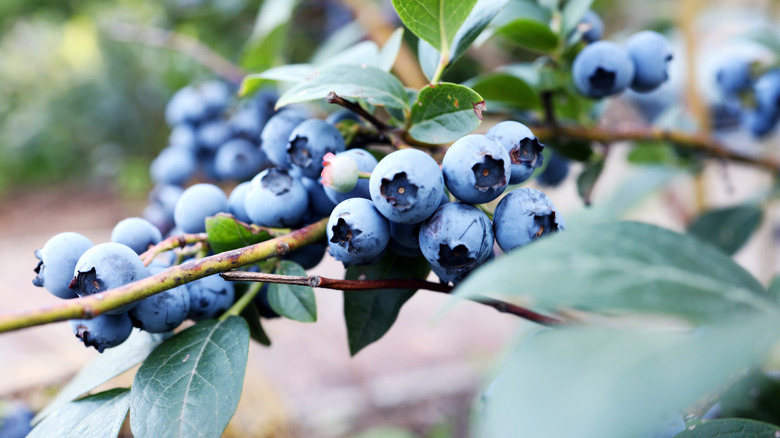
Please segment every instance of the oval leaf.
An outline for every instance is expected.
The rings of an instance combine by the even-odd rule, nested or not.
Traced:
[[[282,95],[276,104],[277,108],[290,104],[325,98],[331,90],[341,97],[363,98],[371,105],[381,105],[393,108],[408,109],[408,102],[406,92],[399,80],[391,74],[373,66],[361,65],[334,65],[315,70],[307,79],[295,85]]]
[[[34,425],[50,414],[60,409],[65,404],[90,391],[139,364],[153,351],[155,347],[172,335],[168,333],[162,334],[153,334],[135,329],[129,339],[117,347],[108,349],[84,366],[57,395],[53,401],[36,415],[32,422]]]
[[[303,81],[315,71],[315,66],[308,64],[291,64],[283,66],[272,68],[261,73],[252,74],[245,76],[238,92],[238,96],[245,96],[250,95],[264,86],[271,84],[275,81],[296,82]]]
[[[403,41],[403,28],[397,28],[385,43],[379,52],[377,66],[384,71],[390,71],[395,63]]]
[[[530,19],[520,18],[513,21],[497,29],[496,33],[525,48],[541,52],[551,52],[557,48],[558,44],[558,37],[550,28],[547,24]]]
[[[406,27],[421,39],[425,40],[441,53],[449,51],[453,40],[456,33],[468,16],[477,1],[473,0],[392,0],[393,6]]]
[[[713,210],[704,213],[690,224],[688,232],[702,240],[710,243],[719,248],[728,254],[734,254],[746,243],[761,223],[763,216],[763,210],[757,205],[743,205],[728,208]]]
[[[282,316],[294,320],[301,322],[315,322],[317,318],[317,311],[315,295],[312,287],[306,286],[294,285],[275,283],[270,283],[268,290],[268,301],[272,309]],[[282,260],[276,269],[276,273],[282,275],[303,276],[307,275],[304,269],[296,263],[291,261]]]
[[[95,437],[117,437],[128,411],[129,405],[129,390],[124,388],[118,388],[99,393],[64,405],[47,417],[33,429],[27,438],[49,438],[70,437],[74,438]]]
[[[153,351],[137,372],[130,396],[131,411],[130,424],[135,437],[213,437],[221,435],[235,411],[241,394],[248,356],[249,332],[245,321],[239,317],[232,316],[224,321],[207,320],[188,328],[162,344]]]
[[[414,294],[416,290],[404,289],[382,289],[378,290],[344,291],[344,313],[347,329],[350,353],[353,357],[363,348],[381,338],[391,327],[396,320],[401,307]],[[345,277],[348,280],[355,280],[359,278],[368,280],[410,278],[424,279],[429,272],[428,264],[422,257],[414,258],[403,257],[388,251],[378,262],[364,266],[352,266],[347,269]]]
[[[415,139],[427,143],[445,143],[454,141],[471,132],[478,127],[482,120],[482,112],[485,108],[484,99],[474,91],[465,86],[449,83],[441,83],[433,85],[428,85],[420,91],[417,101],[412,108],[412,125],[409,132]]]
[[[776,315],[779,309],[769,300],[762,285],[729,257],[694,238],[651,225],[631,222],[618,222],[577,227],[551,235],[516,250],[476,270],[456,290],[456,296],[471,297],[485,293],[524,297],[546,309],[558,309],[572,306],[597,311],[617,310],[650,313],[666,313],[682,316],[696,322],[712,322],[744,312],[761,312]]]
[[[509,356],[487,396],[484,427],[489,431],[476,436],[513,437],[519,431],[529,437],[617,438],[655,436],[646,433],[666,423],[670,413],[679,412],[731,381],[734,375],[761,362],[767,350],[776,340],[778,332],[774,318],[757,318],[723,326],[714,325],[701,330],[684,330],[609,329],[589,327],[565,328],[541,331],[525,340]],[[517,409],[521,406],[532,406],[534,409]]]
[[[477,77],[470,81],[467,85],[482,96],[487,102],[495,102],[499,104],[517,109],[534,109],[539,108],[540,104],[537,95],[528,83],[522,79],[506,73],[498,73]],[[511,89],[511,93],[506,91]]]
[[[707,421],[700,424],[675,436],[675,438],[776,438],[780,433],[780,428],[771,424],[750,420],[729,418]]]
[[[237,220],[231,215],[221,213],[217,215],[206,219],[206,231],[208,235],[208,241],[211,249],[217,253],[223,252],[251,245],[271,239],[274,236],[265,228],[254,225],[246,224]]]

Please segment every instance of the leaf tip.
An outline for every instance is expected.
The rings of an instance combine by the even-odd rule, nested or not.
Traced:
[[[480,121],[482,121],[483,117],[482,112],[486,110],[486,104],[484,100],[472,104],[474,112]]]

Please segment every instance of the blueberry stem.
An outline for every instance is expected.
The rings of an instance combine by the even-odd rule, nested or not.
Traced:
[[[185,246],[201,242],[207,241],[208,237],[207,233],[196,233],[192,234],[185,234],[170,236],[159,243],[151,247],[139,256],[147,267],[154,259],[158,255],[164,252],[180,248],[184,248]]]
[[[370,179],[371,175],[371,172],[362,172],[362,171],[358,173],[358,178],[361,179]]]
[[[335,92],[331,91],[326,95],[326,101],[331,104],[335,104],[343,107],[351,111],[366,120],[374,126],[381,132],[386,132],[390,129],[389,126],[379,120],[373,115],[369,113],[357,103],[347,100],[337,95]]]
[[[277,283],[306,286],[339,290],[365,290],[388,289],[420,289],[444,293],[450,293],[454,287],[447,284],[436,283],[423,280],[413,279],[350,280],[335,279],[323,277],[317,275],[307,276],[296,276],[240,271],[230,271],[219,274],[227,281],[251,281],[260,283]],[[492,307],[500,312],[514,315],[542,325],[551,326],[565,325],[564,321],[537,313],[529,309],[506,302],[486,297],[476,297],[473,301]]]
[[[71,319],[88,319],[186,283],[215,274],[280,256],[323,239],[325,235],[328,217],[317,222],[284,235],[253,245],[217,254],[169,268],[159,274],[104,292],[63,302],[58,304],[16,312],[8,312],[0,314],[0,333]]]

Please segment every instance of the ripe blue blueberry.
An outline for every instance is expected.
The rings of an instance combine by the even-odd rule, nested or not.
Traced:
[[[328,198],[336,204],[350,198],[359,197],[367,199],[371,199],[368,179],[359,179],[354,189],[345,193],[338,192],[329,187],[324,187],[325,193]],[[377,159],[367,151],[362,149],[352,149],[336,154],[336,157],[348,156],[355,160],[358,166],[359,171],[368,173],[372,172],[378,163]]]
[[[721,64],[716,73],[716,81],[719,88],[725,95],[733,95],[750,89],[752,82],[750,61],[744,57],[731,57]]]
[[[287,148],[290,135],[295,127],[309,118],[301,112],[293,109],[288,109],[277,113],[268,120],[263,129],[261,135],[261,146],[269,161],[280,168],[289,168],[290,164],[288,159]]]
[[[256,306],[261,317],[268,319],[278,318],[281,316],[276,311],[271,308],[268,298],[269,283],[264,283],[261,289],[255,297],[254,302]]]
[[[588,10],[583,16],[578,25],[578,29],[582,34],[582,39],[587,43],[592,43],[602,39],[604,31],[604,24],[601,18],[593,10]]]
[[[138,255],[129,247],[119,243],[110,242],[96,245],[85,252],[79,259],[74,269],[70,287],[81,297],[103,292],[147,277],[149,273]],[[107,313],[116,314],[130,309],[136,304],[134,303]]]
[[[422,224],[419,233],[419,245],[424,257],[428,260],[434,270],[444,276],[443,281],[452,281],[459,275],[470,271],[488,259],[493,250],[494,237],[490,219],[479,209],[471,205],[460,202],[450,202],[439,207],[433,215]]]
[[[493,138],[484,135],[472,134],[460,138],[449,147],[442,161],[442,170],[446,187],[454,197],[465,203],[478,204],[489,202],[497,198],[506,189],[511,173],[511,166],[509,152]]]
[[[94,347],[97,351],[101,353],[107,348],[112,348],[119,345],[129,338],[133,327],[132,322],[127,313],[123,312],[118,314],[103,314],[91,319],[74,319],[69,321],[71,329],[76,336],[84,343],[85,347]]]
[[[509,179],[509,184],[518,184],[523,182],[530,178],[533,173],[534,169],[542,166],[544,159],[542,152],[544,147],[537,138],[526,125],[515,121],[506,121],[498,123],[487,132],[486,136],[494,139],[508,152],[511,164],[511,176]]]
[[[187,284],[190,297],[190,309],[187,316],[194,321],[200,321],[217,317],[226,311],[233,303],[235,296],[234,285],[218,275],[212,275]]]
[[[138,254],[145,252],[150,246],[159,243],[162,239],[162,235],[159,229],[150,222],[142,218],[136,217],[121,220],[113,229],[111,235],[111,241],[125,245],[129,247]]]
[[[237,138],[228,141],[218,148],[214,161],[215,172],[219,179],[241,181],[249,179],[258,173],[263,167],[267,167],[268,163],[263,153],[259,148],[249,141],[243,139]]]
[[[581,94],[591,98],[598,99],[619,93],[627,88],[632,82],[634,78],[634,65],[627,51],[614,43],[607,41],[598,41],[585,47],[576,57],[573,64],[572,74],[575,85]]]
[[[187,317],[190,306],[190,294],[186,285],[181,285],[157,294],[139,301],[135,307],[128,312],[134,326],[152,333],[161,333],[173,330],[181,324]],[[165,270],[165,266],[154,263],[148,267],[149,275],[156,275]]]
[[[325,194],[325,189],[319,181],[305,177],[301,177],[301,182],[306,190],[308,198],[308,212],[312,214],[314,217],[321,218],[329,216],[336,204]]]
[[[496,240],[500,248],[505,252],[525,245],[545,235],[565,229],[565,224],[552,203],[546,195],[538,190],[530,188],[520,188],[509,193],[500,201],[495,210],[493,220],[493,224]]]
[[[175,126],[172,130],[169,136],[169,146],[180,147],[191,150],[195,150],[197,147],[197,138],[195,130],[193,126],[187,123],[183,123]]]
[[[228,210],[236,219],[249,224],[251,220],[246,213],[245,206],[245,200],[246,196],[251,186],[251,181],[246,181],[236,186],[231,193],[228,199]]]
[[[290,174],[286,169],[271,168],[265,170],[252,179],[249,190],[245,199],[245,208],[247,216],[257,225],[272,227],[292,227],[298,225],[305,215],[308,205],[308,195],[306,190],[299,179]]]
[[[16,402],[11,404],[0,404],[0,437],[5,438],[23,438],[29,435],[32,429],[30,424],[34,417],[34,412],[24,403],[20,402]]]
[[[196,86],[198,93],[199,93],[204,104],[207,116],[215,116],[220,114],[225,109],[229,102],[231,95],[231,91],[228,85],[220,81],[213,80],[211,81],[204,82]]]
[[[157,157],[152,162],[150,168],[151,179],[157,184],[176,185],[182,185],[193,175],[197,168],[197,160],[194,154],[193,150],[182,147],[174,147],[164,148]]]
[[[347,109],[341,109],[329,114],[324,121],[334,126],[343,121],[348,120],[358,123],[360,123],[363,121],[355,113]]]
[[[545,186],[554,187],[560,184],[566,177],[569,171],[569,160],[554,152],[550,156],[547,166],[543,172],[538,175],[536,179],[538,183]]]
[[[331,213],[326,230],[331,256],[347,265],[371,263],[380,256],[388,244],[390,237],[390,228],[388,220],[379,213],[371,201],[363,198],[352,198],[338,204]]]
[[[288,160],[291,164],[300,168],[303,175],[309,178],[319,178],[323,168],[323,157],[328,153],[336,154],[345,150],[344,140],[337,128],[323,120],[317,119],[310,119],[301,123],[293,129],[289,137],[289,141],[287,146]]]
[[[757,109],[768,114],[777,116],[780,112],[780,69],[774,69],[765,73],[759,77],[755,84],[754,89],[756,99]]]
[[[438,164],[433,158],[424,152],[414,149],[404,149],[393,152],[382,159],[372,172],[369,182],[369,186],[371,197],[378,211],[390,220],[401,223],[418,223],[429,217],[440,204],[444,190],[444,179]]]
[[[634,77],[630,87],[636,92],[648,92],[657,88],[668,79],[668,64],[673,58],[672,49],[667,39],[662,35],[653,31],[641,31],[630,37],[626,43],[626,49],[634,65]]]
[[[158,184],[153,187],[148,196],[150,203],[158,203],[172,219],[176,204],[183,193],[184,189],[177,185]]]
[[[771,111],[767,111],[760,108],[755,108],[747,110],[741,114],[741,123],[746,130],[748,130],[754,138],[762,138],[772,132],[777,125],[779,120],[778,113],[774,113]]]
[[[68,299],[77,297],[76,293],[69,288],[75,267],[80,257],[89,249],[95,245],[83,235],[72,232],[64,232],[56,235],[48,240],[42,248],[35,251],[35,256],[40,260],[35,270],[36,276],[33,280],[34,286],[44,287],[51,293],[59,298]]]
[[[165,119],[169,126],[173,127],[182,123],[188,122],[195,123],[200,121],[206,112],[206,106],[196,88],[192,86],[187,86],[177,91],[169,101],[165,109]]]
[[[178,201],[174,212],[175,226],[185,233],[198,233],[205,232],[205,219],[218,213],[228,211],[227,198],[224,192],[217,186],[210,184],[196,184],[186,189],[182,194]]]
[[[197,127],[196,134],[197,143],[199,147],[211,151],[215,151],[232,137],[233,133],[229,125],[224,121],[220,119],[215,119],[204,122]]]
[[[326,243],[313,243],[300,248],[285,255],[283,258],[295,262],[306,270],[311,269],[318,265],[321,262],[328,247]]]

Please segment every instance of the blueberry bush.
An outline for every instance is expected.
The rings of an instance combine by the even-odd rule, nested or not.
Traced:
[[[3,428],[31,422],[30,436],[116,436],[126,419],[134,436],[221,436],[241,397],[250,341],[271,346],[262,321],[279,317],[307,323],[318,320],[314,287],[342,290],[349,349],[353,356],[390,330],[402,306],[420,289],[450,294],[452,305],[467,300],[540,325],[540,330],[517,341],[502,359],[473,410],[472,437],[690,437],[780,437],[780,382],[762,370],[780,336],[780,282],[763,285],[732,258],[764,220],[776,187],[770,187],[753,202],[698,212],[684,233],[621,218],[634,200],[668,182],[675,171],[699,175],[708,159],[747,164],[777,177],[780,165],[766,154],[748,153],[724,141],[737,131],[756,143],[773,134],[780,120],[780,36],[772,31],[748,34],[772,56],[731,58],[716,72],[719,97],[712,107],[712,132],[703,121],[692,130],[664,123],[648,98],[668,84],[674,63],[685,62],[662,29],[634,29],[631,35],[610,40],[591,0],[392,0],[400,26],[380,44],[353,38],[337,27],[305,63],[283,64],[285,40],[297,1],[265,0],[254,31],[235,66],[205,49],[193,54],[219,77],[179,89],[159,113],[171,129],[168,144],[150,165],[153,188],[143,215],[118,222],[109,242],[95,244],[77,233],[62,233],[41,244],[33,283],[64,300],[60,305],[0,316],[0,333],[67,319],[78,341],[103,353],[67,384],[45,410]],[[611,201],[591,203],[613,143],[631,142],[629,161],[647,168],[636,183],[626,183]],[[543,191],[527,186],[554,187],[573,176],[588,210],[566,219]],[[487,68],[465,77],[457,62],[468,52],[476,53],[489,38],[515,63]],[[611,104],[633,101],[645,121],[635,126],[602,123]],[[307,274],[327,253],[345,267],[342,279]],[[94,388],[140,363],[132,386],[93,393]],[[415,67],[425,75],[417,86],[396,68],[416,48]],[[345,1],[355,9],[375,7]]]

